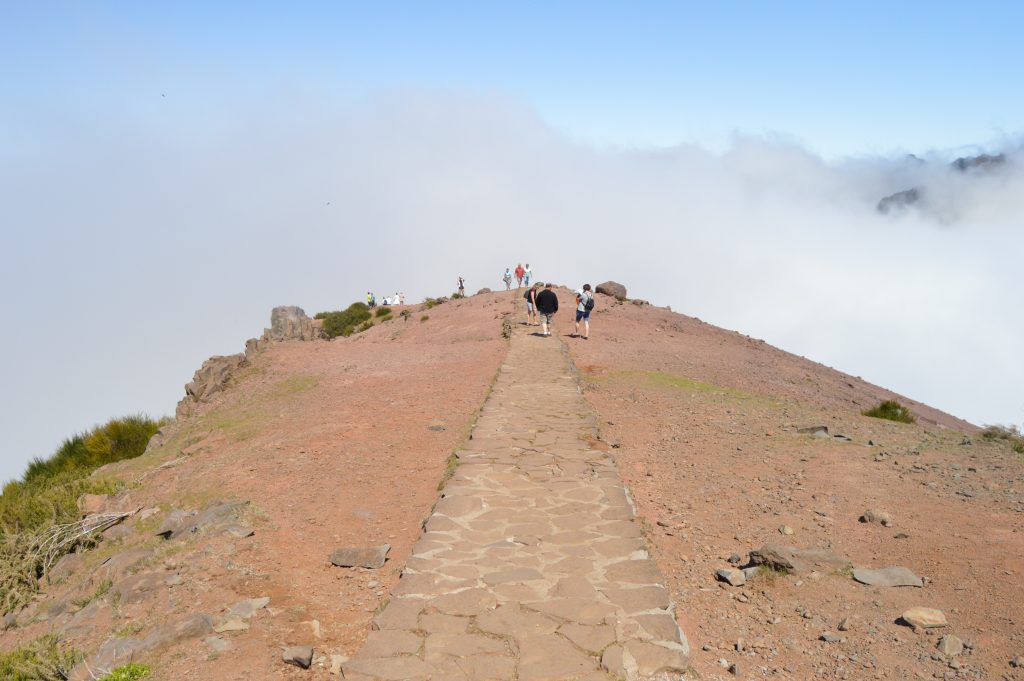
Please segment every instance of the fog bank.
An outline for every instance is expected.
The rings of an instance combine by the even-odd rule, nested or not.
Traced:
[[[21,122],[28,136],[1,146],[0,195],[4,211],[2,246],[9,259],[0,276],[8,326],[2,342],[5,441],[0,478],[16,477],[30,457],[49,454],[62,438],[112,416],[135,412],[170,414],[191,374],[208,355],[235,352],[264,328],[273,305],[298,304],[310,312],[339,308],[373,290],[380,296],[402,290],[411,299],[450,293],[462,274],[469,290],[499,287],[504,267],[530,261],[536,277],[572,285],[614,279],[627,284],[630,294],[762,339],[979,423],[1021,423],[1024,404],[1016,389],[1024,378],[1020,352],[1024,323],[1017,314],[1024,186],[1019,142],[996,141],[1010,160],[996,172],[955,172],[947,164],[963,150],[913,150],[924,159],[864,157],[828,163],[791,141],[738,135],[724,154],[690,146],[659,149],[592,148],[549,126],[523,103],[496,96],[435,92],[399,93],[342,107],[291,92],[219,107],[216,116],[165,100],[116,119],[69,122],[59,137],[32,137],[32,123]],[[915,186],[928,187],[929,205],[889,216],[875,211],[880,197]]]

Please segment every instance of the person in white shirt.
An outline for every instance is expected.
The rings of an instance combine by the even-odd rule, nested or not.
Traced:
[[[576,298],[577,306],[575,320],[575,336],[579,337],[579,328],[581,319],[584,323],[584,335],[582,336],[585,340],[589,338],[589,319],[590,313],[594,306],[594,299],[590,284],[585,284],[582,289],[576,291]]]

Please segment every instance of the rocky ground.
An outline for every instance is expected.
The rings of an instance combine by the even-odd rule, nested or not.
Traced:
[[[983,440],[971,424],[747,337],[659,308],[599,296],[591,340],[571,339],[571,292],[561,289],[560,340],[567,343],[602,436],[590,444],[611,453],[643,519],[644,531],[692,648],[691,675],[702,678],[883,678],[1024,679],[1024,632],[1016,604],[1024,601],[1024,465],[1009,448]],[[133,514],[107,531],[99,548],[64,560],[36,604],[4,622],[0,645],[6,650],[53,630],[87,654],[93,670],[130,658],[151,664],[155,679],[325,679],[358,651],[390,594],[435,502],[453,451],[463,444],[509,348],[505,340],[519,294],[500,292],[411,311],[346,340],[255,342],[249,357],[210,365],[210,374],[230,376],[223,388],[198,398],[146,455],[103,471],[121,477],[130,488],[118,499],[84,499],[89,511],[122,509]],[[919,416],[915,425],[865,418],[859,412],[894,396]],[[863,568],[906,567],[899,579],[921,586],[866,586],[853,578],[878,579]],[[908,626],[915,606],[939,610],[946,624],[932,628]],[[790,561],[791,570],[746,569],[758,556]],[[386,549],[337,553],[341,547],[382,547]],[[73,678],[88,679],[91,671],[81,666]]]
[[[0,635],[5,650],[52,630],[90,655],[92,666],[109,667],[130,655],[153,666],[156,679],[225,680],[229,679],[328,678],[330,667],[356,651],[366,637],[372,615],[387,598],[434,503],[452,451],[464,440],[507,349],[500,332],[508,303],[483,296],[401,316],[345,340],[276,343],[253,355],[221,392],[171,428],[169,437],[142,457],[102,471],[122,477],[131,488],[121,500],[97,500],[98,506],[144,510],[107,532],[99,549],[70,557],[53,573],[54,582],[35,606],[19,614],[18,625]],[[336,567],[328,559],[338,547],[390,544],[387,562],[379,569]],[[282,663],[283,649],[308,645],[315,649],[311,670]],[[174,530],[165,540],[158,531]]]
[[[590,340],[566,338],[584,380],[587,398],[601,416],[602,439],[613,452],[646,525],[659,564],[668,578],[693,650],[692,665],[701,678],[909,678],[1022,679],[1024,670],[1012,664],[1024,654],[1024,628],[1016,604],[1024,601],[1024,460],[1008,448],[982,440],[973,426],[901,397],[919,416],[918,424],[908,425],[864,417],[859,412],[894,394],[748,338],[657,307],[617,304],[601,296]],[[747,565],[750,553],[766,544],[827,551],[859,568],[905,567],[921,578],[923,586],[882,587],[859,584],[842,564],[786,575],[765,571],[737,587],[716,579],[716,570]],[[902,613],[916,605],[941,610],[948,625],[916,631],[901,620]],[[858,520],[868,509],[890,515],[888,524]],[[818,425],[828,427],[828,436],[800,431]],[[572,331],[565,316],[559,331]]]

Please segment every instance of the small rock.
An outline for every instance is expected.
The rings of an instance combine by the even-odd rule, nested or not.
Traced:
[[[749,581],[755,578],[759,574],[760,570],[760,566],[755,566],[751,567],[747,567],[742,569],[742,571],[746,580]]]
[[[859,519],[861,523],[878,523],[886,527],[892,527],[892,519],[890,514],[884,510],[874,509],[869,509],[862,514]]]
[[[742,570],[730,568],[724,568],[716,571],[716,576],[718,580],[725,582],[735,587],[741,586],[746,583],[746,579]]]
[[[852,563],[847,559],[837,555],[825,549],[801,549],[785,546],[769,544],[750,552],[750,561],[752,565],[766,565],[773,569],[798,574],[804,574],[816,569],[827,573],[834,572],[839,572],[852,568]]]
[[[222,531],[223,533],[228,534],[236,538],[246,538],[254,535],[255,531],[249,527],[237,524],[231,524],[224,527]]]
[[[731,674],[735,676],[739,676],[741,671],[739,665],[736,663],[734,663],[729,666],[728,670]]]
[[[793,535],[794,531],[793,528],[787,525],[783,525],[779,528],[779,532],[784,535]]]
[[[946,626],[948,623],[945,616],[940,610],[918,606],[909,609],[901,615],[901,619],[906,623],[916,628],[934,628]]]
[[[1016,656],[1011,659],[1009,663],[1011,667],[1016,668],[1024,668],[1024,656]]]
[[[940,639],[937,645],[939,652],[948,657],[954,657],[962,654],[964,649],[964,645],[961,639],[956,636],[947,634]]]
[[[729,563],[734,565],[739,564],[742,560],[741,555],[734,553],[729,556],[728,561]]]
[[[294,665],[308,670],[312,662],[313,654],[313,650],[312,646],[294,646],[286,649],[283,653],[282,658],[285,663]]]
[[[851,617],[844,617],[839,623],[837,627],[839,631],[844,632],[848,631],[852,629],[854,623]]]
[[[250,628],[250,624],[245,620],[239,617],[233,617],[224,620],[214,627],[214,631],[217,633],[223,633],[241,631],[245,631]]]
[[[827,425],[819,425],[817,426],[813,426],[800,428],[796,431],[801,434],[808,434],[817,437],[827,438],[829,433]]]
[[[427,428],[432,431],[443,431],[447,430],[447,426],[443,425],[432,425]]]
[[[840,642],[840,637],[836,635],[829,633],[824,633],[820,635],[819,640],[826,642],[833,643]]]
[[[856,581],[870,586],[887,587],[907,586],[922,587],[924,582],[906,567],[892,566],[880,569],[855,568],[853,572],[853,577]]]
[[[342,665],[350,660],[347,656],[339,654],[331,654],[330,657],[331,663],[330,670],[330,674],[337,677],[342,673]],[[343,675],[341,678],[344,679]]]
[[[387,544],[373,547],[355,547],[338,549],[331,555],[330,559],[333,564],[340,567],[361,567],[372,569],[383,567],[388,553],[391,547]]]
[[[104,511],[111,498],[107,495],[83,494],[77,499],[77,505],[80,513],[84,516],[100,513]]]
[[[209,636],[203,640],[214,652],[227,652],[233,648],[233,644],[228,640],[218,636]]]

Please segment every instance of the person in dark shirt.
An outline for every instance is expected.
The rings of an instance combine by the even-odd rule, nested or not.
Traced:
[[[524,295],[526,302],[528,317],[527,325],[537,325],[536,314],[536,299],[538,292],[538,286],[534,285],[529,287]]]
[[[550,329],[553,325],[553,317],[558,309],[558,298],[551,288],[551,284],[547,283],[544,288],[545,289],[536,295],[536,306],[540,316],[543,336],[551,336]]]

